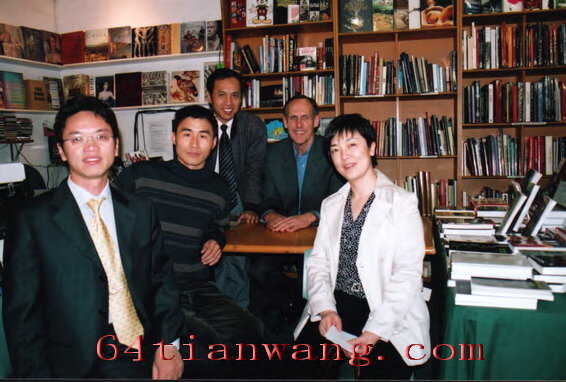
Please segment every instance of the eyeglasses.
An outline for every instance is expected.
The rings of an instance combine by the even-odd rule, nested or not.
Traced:
[[[105,144],[115,137],[114,136],[105,134],[94,134],[92,135],[75,135],[69,138],[61,140],[64,142],[68,141],[74,146],[78,146],[85,145],[89,138],[92,138],[95,143],[101,144]]]

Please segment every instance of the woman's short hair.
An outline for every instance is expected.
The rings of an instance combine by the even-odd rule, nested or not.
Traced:
[[[369,120],[356,113],[357,114],[346,114],[335,117],[330,123],[325,131],[324,140],[324,150],[329,159],[331,160],[330,148],[332,140],[335,136],[339,136],[348,133],[353,133],[358,132],[365,140],[369,148],[372,143],[376,143],[376,131]],[[377,160],[375,156],[372,156],[372,162],[373,166],[377,166]]]

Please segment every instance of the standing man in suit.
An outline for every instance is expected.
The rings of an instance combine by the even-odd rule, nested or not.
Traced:
[[[174,343],[183,332],[183,317],[169,259],[162,250],[162,234],[154,209],[149,201],[109,187],[108,172],[119,151],[119,133],[115,115],[109,107],[93,96],[71,99],[58,112],[54,126],[61,158],[69,164],[70,177],[58,187],[33,199],[19,210],[8,227],[5,246],[5,272],[3,316],[14,376],[45,378],[145,378],[177,379],[182,375],[183,365],[177,346],[166,345],[162,354],[152,344],[163,340],[165,345]],[[133,360],[140,355],[153,364]]]
[[[258,222],[257,210],[261,201],[261,173],[267,145],[267,134],[265,124],[253,114],[240,110],[245,87],[241,75],[231,69],[221,68],[212,72],[207,81],[207,88],[206,97],[218,122],[219,128],[218,148],[213,151],[207,161],[207,166],[225,177],[230,187],[231,203],[231,216],[238,216],[238,223],[254,224]],[[232,298],[243,308],[248,308],[249,301],[248,259],[242,256],[228,256],[223,258],[216,272],[216,281],[219,289]]]
[[[323,199],[337,191],[344,183],[327,159],[323,151],[323,137],[314,134],[320,123],[318,106],[314,100],[304,95],[295,95],[285,105],[283,111],[283,123],[290,137],[270,145],[264,166],[263,189],[263,198],[261,212],[268,228],[277,232],[293,232],[317,223],[320,215],[320,207]]]

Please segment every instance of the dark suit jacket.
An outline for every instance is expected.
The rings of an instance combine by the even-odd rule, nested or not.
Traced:
[[[261,202],[261,186],[262,168],[265,157],[267,142],[267,133],[265,125],[258,117],[245,111],[241,111],[236,114],[231,130],[231,143],[238,190],[241,199],[245,210],[257,211]],[[218,145],[208,158],[206,166],[214,171],[218,149]]]
[[[302,188],[300,206],[299,211],[299,191],[295,156],[291,139],[287,138],[269,145],[264,168],[263,187],[263,199],[261,207],[261,215],[268,211],[273,210],[285,216],[290,216],[304,213],[309,211],[319,213],[321,205],[323,199],[337,191],[344,183],[343,179],[339,176],[323,152],[323,138],[316,134],[308,158]]]
[[[108,292],[106,276],[83,218],[66,180],[59,187],[33,199],[18,212],[8,227],[5,245],[5,275],[3,317],[14,377],[81,377],[87,374],[97,360],[96,346],[99,338],[108,333]],[[162,235],[156,215],[150,202],[137,196],[111,188],[120,253],[128,285],[139,317],[144,329],[145,357],[153,359],[153,341],[163,338],[167,343],[182,335],[184,319],[180,310],[178,294],[173,278],[171,264],[162,251]]]

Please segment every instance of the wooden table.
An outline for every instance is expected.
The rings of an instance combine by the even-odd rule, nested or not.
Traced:
[[[316,231],[316,227],[309,227],[293,233],[284,233],[272,232],[263,224],[257,224],[253,225],[245,224],[241,224],[236,229],[227,231],[226,234],[227,243],[222,252],[231,253],[261,253],[284,254],[303,254],[305,250],[313,247]],[[426,255],[433,255],[435,251],[432,229],[432,221],[428,218],[423,217],[423,221],[426,250]]]

